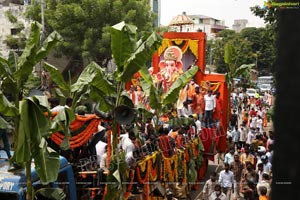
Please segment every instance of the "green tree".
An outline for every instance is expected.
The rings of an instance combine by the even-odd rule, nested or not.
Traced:
[[[113,115],[113,112],[118,106],[125,105],[129,107],[133,107],[133,105],[127,94],[125,87],[125,83],[131,80],[134,74],[141,69],[146,67],[146,63],[152,56],[155,50],[157,50],[162,40],[161,36],[155,33],[145,35],[138,40],[137,27],[122,22],[110,27],[111,41],[111,48],[114,61],[116,64],[116,70],[110,75],[105,74],[103,69],[95,62],[91,62],[80,75],[75,83],[69,87],[63,79],[58,69],[57,69],[49,64],[44,65],[46,69],[54,79],[53,80],[62,91],[61,93],[69,91],[74,100],[75,104],[85,100],[87,98],[99,103],[100,109]],[[107,184],[108,189],[105,198],[108,199],[121,199],[125,191],[126,184],[123,184],[126,180],[125,172],[127,167],[125,161],[125,154],[118,152],[118,123],[113,116],[112,133],[113,133],[112,150],[112,154],[110,166],[110,173],[107,178],[107,182],[116,184]],[[107,76],[111,77],[113,79],[108,81]]]
[[[224,62],[225,62],[227,67],[227,71],[225,75],[226,81],[228,87],[228,91],[231,92],[233,88],[234,82],[233,78],[241,76],[243,74],[248,74],[250,73],[250,69],[255,65],[253,64],[244,64],[238,67],[237,62],[236,62],[238,58],[237,54],[238,52],[232,44],[227,43],[225,46],[224,58]],[[229,113],[231,113],[231,108],[230,95],[228,95],[228,105],[227,120],[229,120]]]
[[[112,1],[108,0],[82,0],[84,1],[72,0],[63,1],[55,0],[44,0],[45,4],[45,23],[46,31],[56,30],[61,34],[65,41],[59,45],[58,52],[71,58],[70,66],[75,63],[79,68],[83,67],[85,61],[89,62],[94,61],[100,65],[105,67],[112,57],[112,52],[110,48],[110,26],[111,26],[121,21],[131,24],[135,24],[139,30],[139,35],[144,35],[144,33],[151,33],[153,30],[153,22],[154,16],[150,11],[150,6],[148,0],[116,0]],[[33,0],[31,6],[27,6],[27,17],[40,21],[41,17],[40,10],[40,0]]]
[[[28,80],[33,71],[34,66],[47,56],[47,55],[56,44],[63,39],[61,37],[57,32],[52,32],[41,45],[40,39],[41,25],[34,21],[31,25],[30,34],[25,47],[24,51],[19,58],[15,53],[10,52],[8,59],[0,57],[0,80],[1,85],[0,96],[0,111],[3,116],[12,118],[14,122],[14,136],[15,152],[10,161],[25,167],[26,173],[26,182],[27,188],[26,199],[30,200],[33,199],[34,192],[31,181],[31,162],[34,160],[37,173],[42,183],[47,183],[55,181],[57,178],[59,167],[59,155],[54,151],[48,148],[45,138],[49,136],[50,132],[50,120],[43,115],[47,110],[47,98],[28,97],[25,92],[25,87]],[[11,97],[10,101],[7,99],[6,94]]]
[[[275,57],[277,54],[276,41],[278,40],[277,36],[278,30],[278,23],[279,9],[274,7],[267,8],[258,6],[255,6],[250,8],[251,12],[256,16],[262,18],[267,25],[263,33],[262,32],[262,37],[261,40],[265,41],[262,43],[261,48],[259,51],[264,53],[264,57],[263,55],[259,60],[258,66],[262,65],[263,69],[262,70],[262,74],[265,75],[270,73],[270,72],[274,73],[275,71]],[[265,2],[267,3],[272,1],[269,0]]]
[[[224,48],[227,43],[232,44],[235,48],[236,54],[233,56],[237,56],[235,60],[238,67],[239,66],[245,63],[257,63],[258,68],[255,68],[262,74],[268,74],[271,72],[275,62],[276,49],[275,48],[275,40],[272,31],[268,25],[266,28],[258,28],[252,27],[243,29],[240,33],[235,33],[232,31],[221,31],[218,36],[218,37],[212,45],[214,49],[213,54],[213,61],[216,66],[217,72],[222,73],[226,73],[226,65],[224,62]]]

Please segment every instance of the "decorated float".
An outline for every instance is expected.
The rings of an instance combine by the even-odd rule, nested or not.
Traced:
[[[198,66],[198,70],[194,78],[196,83],[206,90],[211,90],[214,92],[220,92],[223,113],[220,117],[220,126],[213,128],[202,128],[201,133],[195,137],[181,149],[177,149],[176,153],[170,157],[166,157],[161,151],[156,151],[138,160],[135,167],[127,170],[127,181],[123,182],[127,187],[124,197],[126,199],[130,197],[133,184],[137,181],[143,189],[139,195],[139,199],[160,199],[166,196],[168,189],[180,181],[188,185],[190,189],[197,189],[205,176],[208,164],[208,160],[214,160],[214,157],[217,152],[224,152],[226,148],[226,138],[228,94],[224,74],[214,74],[205,72],[205,44],[206,38],[205,33],[201,32],[186,33],[180,32],[168,32],[163,35],[163,39],[161,47],[154,54],[152,60],[152,67],[148,70],[155,84],[161,83],[165,94],[166,93],[178,77],[195,65]],[[78,115],[71,125],[70,145],[72,149],[88,145],[97,130],[97,126],[102,120],[99,116],[93,115],[82,117]],[[104,188],[99,185],[97,167],[92,168],[94,160],[90,159],[91,163],[86,162],[82,164],[77,174],[77,180],[90,183],[80,189],[88,191],[77,195],[82,197],[84,193],[91,199],[98,199],[104,196],[106,192]],[[50,137],[54,143],[59,146],[64,140],[64,135],[59,133],[55,133]],[[139,81],[140,77],[138,73],[132,80],[130,84],[136,85]],[[111,130],[107,129],[108,141],[109,145]],[[108,148],[108,155],[112,151]]]

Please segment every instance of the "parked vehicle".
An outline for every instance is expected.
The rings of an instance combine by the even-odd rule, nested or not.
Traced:
[[[260,85],[267,84],[272,85],[274,83],[273,76],[261,76],[257,78],[257,87],[259,88],[262,86]]]
[[[4,151],[0,151],[0,199],[15,200],[26,200],[26,178],[25,169],[17,169],[12,172],[8,171],[9,167],[9,162],[6,154]],[[65,199],[72,199],[76,200],[77,199],[75,179],[74,178],[73,168],[66,158],[60,156],[60,167],[57,182],[53,183],[53,187],[57,187],[62,188],[67,198]],[[45,186],[41,184],[40,180],[34,167],[32,167],[31,173],[32,183],[35,191]],[[31,164],[34,165],[34,163]]]
[[[247,96],[253,97],[251,96],[255,97],[256,95],[257,94],[258,94],[257,90],[253,88],[247,88],[246,92]]]
[[[271,91],[272,87],[272,85],[270,84],[262,84],[259,86],[259,90],[260,94],[264,94],[266,92]]]

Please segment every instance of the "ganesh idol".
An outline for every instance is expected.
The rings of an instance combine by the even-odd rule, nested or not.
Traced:
[[[160,70],[157,74],[156,77],[159,82],[162,82],[163,87],[165,92],[168,90],[175,81],[183,72],[182,68],[183,64],[181,60],[182,58],[182,52],[180,48],[176,46],[170,46],[165,50],[164,55],[164,59],[159,62],[159,66]]]

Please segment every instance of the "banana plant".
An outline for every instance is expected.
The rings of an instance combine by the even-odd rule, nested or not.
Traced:
[[[117,69],[111,74],[105,74],[104,69],[95,62],[91,62],[82,72],[74,84],[67,84],[64,80],[59,70],[48,63],[44,62],[43,66],[50,74],[52,81],[55,82],[58,87],[55,92],[62,96],[69,91],[69,96],[73,98],[73,103],[72,108],[76,108],[76,105],[88,99],[99,103],[99,110],[107,112],[111,112],[117,107],[123,104],[133,107],[133,105],[127,94],[125,84],[130,81],[134,74],[144,67],[147,61],[151,60],[153,54],[161,44],[162,39],[160,35],[154,32],[137,40],[137,28],[138,27],[121,22],[111,27],[110,31],[111,35],[111,47],[113,59]],[[111,160],[110,173],[107,178],[108,182],[117,184],[108,184],[107,193],[104,199],[122,199],[126,188],[122,182],[127,180],[125,174],[126,168],[125,158],[124,154],[120,154],[118,148],[118,123],[113,119],[112,130],[113,137],[112,146],[112,155]],[[112,77],[111,81],[106,77]]]
[[[14,154],[10,161],[12,163],[16,163],[21,166],[25,166],[27,190],[26,195],[26,199],[30,200],[34,198],[34,193],[31,181],[31,165],[33,159],[37,173],[42,183],[48,183],[56,180],[59,168],[59,155],[54,151],[48,147],[45,138],[49,137],[50,129],[50,120],[44,114],[47,109],[47,99],[43,99],[35,97],[26,97],[25,90],[26,83],[33,72],[34,67],[46,57],[57,43],[62,41],[62,37],[55,31],[50,34],[41,44],[40,37],[42,26],[37,22],[32,22],[30,29],[30,33],[24,51],[20,57],[11,51],[8,58],[0,57],[0,111],[2,115],[13,119],[14,123],[14,131],[13,129],[15,150]],[[10,100],[6,99],[9,94]]]
[[[177,81],[174,82],[166,93],[163,93],[163,90],[161,86],[163,84],[154,84],[154,82],[147,69],[143,68],[139,71],[142,77],[141,84],[142,87],[145,93],[149,98],[149,104],[151,108],[155,110],[155,119],[157,119],[153,122],[155,123],[156,133],[158,132],[158,121],[160,116],[170,110],[174,104],[177,100],[178,99],[180,90],[186,85],[191,78],[195,76],[198,71],[199,67],[195,65],[190,68],[190,69],[186,71],[175,80]],[[178,123],[185,123],[185,120],[183,120],[175,119],[177,124]],[[141,106],[140,109],[142,110],[146,110]]]

